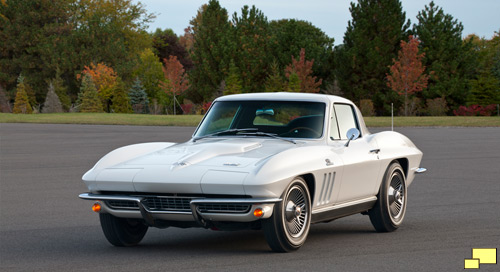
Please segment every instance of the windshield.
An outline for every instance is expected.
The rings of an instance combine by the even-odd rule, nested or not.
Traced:
[[[260,135],[251,132],[256,132],[269,133],[280,137],[299,138],[320,138],[323,134],[324,119],[326,104],[319,102],[274,101],[221,101],[215,103],[207,114],[199,128],[196,132],[195,137],[201,137],[209,135],[215,136],[240,135]],[[229,130],[233,133],[220,133]]]

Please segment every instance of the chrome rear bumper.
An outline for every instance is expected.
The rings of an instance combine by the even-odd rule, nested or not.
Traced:
[[[148,204],[151,199],[168,200],[177,200],[181,198],[158,196],[138,196],[116,195],[106,195],[87,193],[79,194],[80,199],[99,201],[102,208],[101,212],[108,213],[118,217],[127,218],[141,218],[145,220],[148,225],[155,226],[155,220],[184,221],[197,221],[201,226],[206,227],[208,222],[212,221],[231,222],[251,222],[260,219],[269,218],[272,214],[274,205],[282,201],[278,198],[188,198],[182,198],[183,204],[188,204],[188,206],[180,204],[182,208],[169,208],[165,209],[157,208],[151,208]],[[121,207],[117,207],[110,205],[111,201],[121,201],[133,203],[135,205],[128,205]],[[255,217],[253,213],[258,208],[262,209],[263,213],[262,217]],[[180,207],[176,204],[175,207]]]

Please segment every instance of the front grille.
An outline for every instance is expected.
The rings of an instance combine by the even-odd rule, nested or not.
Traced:
[[[196,198],[189,197],[159,196],[144,196],[142,203],[149,211],[168,211],[191,212],[190,202]],[[197,205],[198,210],[203,213],[248,213],[251,208],[251,204],[225,203],[201,203]],[[139,210],[138,202],[126,200],[107,200],[106,203],[111,209],[120,210]]]
[[[197,205],[200,212],[213,213],[246,213],[250,210],[251,206],[252,205],[246,204],[233,204],[213,203],[202,203]]]
[[[109,200],[105,202],[110,208],[115,209],[139,209],[138,205],[135,201],[119,200]]]
[[[191,211],[190,204],[192,198],[176,197],[147,197],[142,201],[145,206],[151,210],[166,211]]]

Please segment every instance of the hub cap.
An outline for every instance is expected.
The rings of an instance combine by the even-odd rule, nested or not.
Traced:
[[[308,219],[307,214],[306,200],[304,196],[305,192],[303,190],[300,186],[294,186],[289,192],[287,196],[286,202],[285,213],[285,224],[286,230],[290,236],[295,238],[301,236],[306,228],[306,223]]]
[[[398,221],[403,213],[405,202],[405,190],[403,180],[399,173],[394,173],[391,179],[390,185],[388,189],[388,201],[389,211],[391,216],[394,220]]]

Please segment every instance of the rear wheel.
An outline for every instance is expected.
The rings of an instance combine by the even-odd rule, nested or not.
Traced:
[[[307,237],[309,231],[311,218],[311,204],[309,191],[305,181],[301,178],[297,176],[290,184],[285,191],[281,203],[275,205],[272,217],[263,221],[263,227],[266,239],[272,250],[278,252],[287,252],[296,250],[303,245]]]
[[[388,232],[396,230],[401,224],[404,218],[407,200],[407,191],[406,182],[403,169],[398,162],[392,162],[387,169],[382,182],[378,196],[378,199],[375,205],[369,212],[369,216],[372,224],[378,232]]]
[[[148,230],[148,226],[144,224],[143,220],[122,218],[119,218],[107,213],[100,213],[99,216],[102,229],[106,238],[112,245],[120,247],[131,246],[137,245],[143,238]]]

